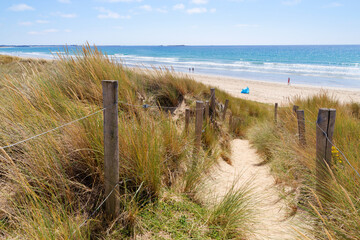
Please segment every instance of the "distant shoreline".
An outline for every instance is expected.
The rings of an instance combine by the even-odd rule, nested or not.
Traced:
[[[360,102],[360,89],[353,88],[324,87],[301,84],[290,84],[290,86],[285,83],[273,82],[242,78],[232,77],[220,75],[202,74],[182,72],[176,72],[174,73],[180,76],[186,76],[195,80],[211,86],[217,87],[231,94],[236,97],[270,104],[277,103],[281,105],[287,104],[290,100],[296,96],[304,98],[316,95],[322,92],[326,92],[340,101],[345,103],[354,102]],[[250,94],[241,94],[241,89],[246,87],[250,87]],[[51,59],[40,58],[38,57],[19,57],[25,59],[38,59],[52,61]],[[140,69],[151,71],[149,68],[144,67]],[[128,68],[134,68],[133,66]]]

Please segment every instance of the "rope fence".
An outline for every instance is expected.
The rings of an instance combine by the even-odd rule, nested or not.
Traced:
[[[4,146],[0,146],[0,149],[5,149],[13,147],[20,144],[31,140],[42,136],[55,131],[57,130],[73,124],[80,121],[88,118],[99,113],[112,106],[108,106],[101,109],[85,116],[69,122],[54,128],[41,133],[28,138],[22,140],[18,142]],[[154,108],[171,109],[175,109],[179,108],[179,106],[175,107],[165,107],[153,105],[146,105],[148,104],[140,105],[132,104],[122,101],[118,100],[118,103],[134,107],[143,108]],[[199,109],[203,110],[206,108],[204,107]],[[192,110],[198,110],[197,108],[196,108]]]
[[[335,145],[332,139],[332,135],[334,130],[335,120],[335,116],[336,110],[332,109],[328,109],[333,112],[333,119],[329,118],[325,118],[328,122],[329,123],[325,124],[326,128],[329,128],[330,123],[332,124],[331,135],[329,137],[329,133],[324,130],[319,124],[319,121],[322,120],[322,116],[320,116],[321,112],[326,109],[320,109],[319,112],[318,121],[314,122],[309,121],[304,118],[300,119],[299,117],[297,118],[298,126],[302,124],[309,123],[307,124],[315,125],[317,129],[319,129],[326,141],[340,153],[345,161],[347,163],[360,179],[360,174],[356,169],[351,163],[343,152],[344,151],[341,151],[339,147]],[[294,105],[293,107],[293,111],[298,115],[300,111],[303,115],[303,110],[298,110],[299,106]],[[299,126],[299,130],[298,135],[301,142],[301,137],[305,138],[305,128],[302,133],[300,128]],[[277,117],[277,108],[278,104],[275,104],[275,122],[276,124],[278,120]],[[320,134],[317,134],[317,142],[319,137],[318,135]],[[328,161],[326,162],[330,163],[332,162]],[[324,159],[327,160],[329,159]]]
[[[103,105],[107,106],[84,116],[30,137],[24,139],[20,141],[4,146],[0,146],[0,150],[5,150],[40,137],[58,130],[96,115],[100,113],[104,113],[104,175],[105,191],[104,198],[101,202],[87,217],[72,234],[72,235],[87,223],[102,206],[105,205],[105,214],[110,219],[114,219],[119,205],[119,200],[115,193],[118,192],[120,185],[123,181],[119,181],[119,155],[122,151],[119,149],[118,114],[118,104],[121,104],[133,107],[146,109],[149,108],[176,109],[181,106],[171,107],[144,104],[142,105],[125,102],[118,99],[118,85],[117,81],[102,81],[103,87]],[[208,126],[207,120],[210,116],[214,122],[216,120],[211,117],[215,117],[215,89],[211,89],[209,101],[207,101],[204,105],[202,101],[196,101],[196,108],[191,109],[195,112],[195,139],[190,138],[184,146],[184,149],[188,149],[188,146],[194,145],[194,151],[196,154],[201,146],[201,134],[204,133]],[[166,156],[164,162],[168,161],[173,156]],[[205,112],[206,126],[203,123],[204,114]],[[164,121],[167,121],[163,120],[153,126],[156,127]],[[223,111],[225,117],[226,111],[226,107]],[[211,113],[209,110],[211,107]]]
[[[59,129],[63,128],[72,124],[80,121],[90,117],[97,114],[97,113],[102,112],[107,108],[103,108],[99,110],[90,114],[80,118],[64,124],[36,135],[22,140],[20,141],[6,146],[0,147],[0,149],[5,149],[13,147],[22,143],[26,142],[44,135],[55,131]]]

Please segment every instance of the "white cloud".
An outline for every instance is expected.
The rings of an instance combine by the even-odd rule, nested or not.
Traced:
[[[41,24],[45,24],[50,22],[46,20],[37,20],[34,22],[27,21],[21,22],[19,22],[19,25],[24,26],[30,26],[34,24],[34,23]]]
[[[64,14],[66,13],[58,15],[63,18],[76,18],[77,16],[77,15],[73,13],[71,14]]]
[[[36,23],[41,24],[45,24],[50,22],[46,20],[45,20],[36,20]]]
[[[194,4],[207,4],[208,2],[208,0],[192,0],[191,2]]]
[[[121,2],[141,2],[144,0],[101,0],[104,2],[114,3]]]
[[[129,15],[123,16],[117,13],[110,10],[106,9],[102,7],[94,8],[100,12],[100,13],[102,13],[97,16],[100,19],[129,19],[132,17]]]
[[[167,7],[162,7],[164,8],[157,8],[156,11],[162,13],[166,13],[169,11],[165,8]]]
[[[35,31],[31,31],[27,33],[30,35],[38,35],[41,33],[36,31]]]
[[[152,11],[153,10],[151,6],[149,5],[144,5],[140,6],[140,8],[146,11]]]
[[[47,33],[52,33],[59,32],[59,30],[57,29],[47,29],[42,32]]]
[[[56,12],[51,14],[57,16],[64,18],[76,18],[77,16],[77,14],[73,13],[68,13]]]
[[[326,8],[332,8],[341,7],[344,5],[342,4],[337,2],[333,2],[329,4],[324,6]]]
[[[64,32],[69,33],[73,31],[69,29],[65,29]]]
[[[254,28],[259,26],[256,24],[236,24],[235,27],[242,28]]]
[[[190,8],[192,9],[188,9],[185,11],[189,14],[195,14],[206,13],[207,11],[207,9],[205,8]]]
[[[216,8],[213,8],[208,11],[211,13],[215,13],[216,12]]]
[[[288,1],[283,1],[282,4],[287,5],[296,5],[301,3],[303,1],[301,0],[286,0]]]
[[[173,10],[181,10],[185,9],[185,5],[183,4],[177,4],[173,6]]]
[[[100,19],[116,19],[120,18],[120,15],[117,13],[109,11],[110,12],[108,12],[104,14],[99,14],[98,17]]]
[[[19,22],[19,25],[22,26],[29,26],[33,25],[33,23],[28,21],[24,22]]]
[[[8,8],[9,10],[18,12],[21,11],[30,11],[35,10],[34,8],[26,4],[16,4],[18,5],[14,5]]]
[[[68,4],[72,3],[71,2],[70,0],[58,0],[58,2]]]
[[[60,31],[57,29],[45,29],[47,30],[39,31],[31,31],[27,33],[30,35],[43,35],[51,33],[56,33]]]

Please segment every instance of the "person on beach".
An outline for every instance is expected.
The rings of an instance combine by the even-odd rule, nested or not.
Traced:
[[[192,72],[194,72],[194,66],[192,69]]]
[[[288,79],[288,85],[290,85],[290,76]]]

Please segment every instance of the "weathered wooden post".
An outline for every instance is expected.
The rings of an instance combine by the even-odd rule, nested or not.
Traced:
[[[274,122],[277,123],[278,108],[278,103],[275,103],[274,116]]]
[[[224,121],[226,116],[226,112],[228,107],[229,101],[230,100],[226,99],[223,112],[222,120]]]
[[[205,101],[205,120],[207,123],[209,116],[209,101]]]
[[[204,109],[203,102],[201,101],[197,101],[196,104],[196,111],[195,130],[195,146],[197,151],[200,149],[201,145],[202,128],[203,124],[203,107]]]
[[[118,124],[118,81],[104,80],[106,81],[102,81],[103,93],[103,106],[105,109],[103,114],[104,116],[104,170],[105,192],[105,196],[108,196],[111,192],[111,194],[106,201],[105,206],[105,211],[107,218],[112,219],[115,217],[118,212],[119,206],[119,200],[115,194],[119,191],[119,187],[115,188],[119,181],[119,147]]]
[[[190,114],[190,109],[186,108],[188,109],[185,109],[185,131],[187,134],[189,130]]]
[[[210,91],[211,96],[210,103],[210,108],[211,120],[215,121],[216,115],[216,109],[215,94],[215,88],[211,88]]]
[[[328,109],[323,108],[319,109],[318,118],[316,124],[317,124],[316,131],[316,166],[317,188],[316,186],[317,193],[323,196],[330,195],[324,187],[324,183],[328,181],[330,175],[329,170],[332,166],[331,155],[331,151],[332,145],[330,141],[332,142],[333,135],[335,123],[336,113],[336,109]]]
[[[296,112],[297,116],[298,124],[299,142],[304,146],[306,145],[305,128],[305,123],[304,110],[297,110]]]
[[[293,105],[293,110],[295,114],[296,112],[299,108],[299,106],[295,105]]]

